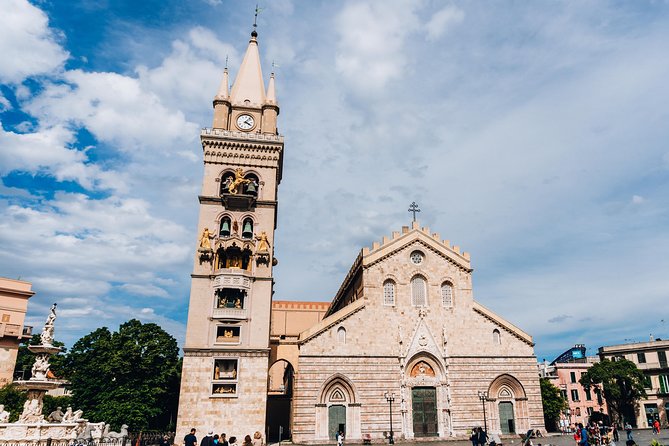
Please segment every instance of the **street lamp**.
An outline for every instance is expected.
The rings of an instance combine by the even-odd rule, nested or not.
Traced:
[[[488,392],[486,391],[478,391],[478,396],[482,403],[484,420],[484,429],[486,436],[487,434],[487,423],[485,405],[485,401],[487,400],[488,396]]]
[[[394,444],[394,438],[392,422],[392,404],[395,398],[394,393],[390,392],[385,392],[385,394],[384,395],[389,404],[390,425],[389,440],[389,444]]]

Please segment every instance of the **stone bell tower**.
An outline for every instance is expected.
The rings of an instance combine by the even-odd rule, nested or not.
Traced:
[[[200,436],[211,430],[243,439],[244,435],[265,430],[270,318],[273,283],[272,271],[278,185],[281,179],[283,154],[283,138],[277,131],[278,104],[276,100],[273,72],[265,91],[258,48],[257,34],[254,30],[234,83],[230,91],[227,67],[213,103],[214,110],[213,127],[202,129],[201,140],[204,156],[204,175],[199,208],[198,239],[195,251],[177,425],[178,442],[194,426]]]

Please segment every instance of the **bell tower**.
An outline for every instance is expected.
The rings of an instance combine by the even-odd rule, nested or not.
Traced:
[[[274,73],[270,77],[266,90],[261,69],[256,30],[254,30],[231,91],[226,67],[218,92],[213,101],[214,114],[212,128],[202,129],[201,136],[204,158],[204,173],[199,205],[198,239],[194,257],[177,426],[177,440],[181,439],[193,426],[201,437],[210,429],[243,439],[244,435],[265,431],[271,301],[273,292],[274,236],[276,221],[278,185],[281,179],[284,140],[277,130],[278,104],[276,99]]]

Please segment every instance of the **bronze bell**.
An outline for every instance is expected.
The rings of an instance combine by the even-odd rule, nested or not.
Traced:
[[[221,224],[220,235],[226,237],[230,236],[230,222],[228,219],[224,219]]]
[[[257,193],[257,189],[255,181],[252,177],[247,185],[246,190],[246,192],[249,194],[255,195]]]
[[[245,220],[244,223],[243,227],[242,236],[244,238],[249,239],[253,237],[253,226],[251,220]]]

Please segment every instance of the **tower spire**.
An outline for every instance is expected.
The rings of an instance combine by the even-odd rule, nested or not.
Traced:
[[[233,85],[230,97],[232,104],[241,104],[261,106],[265,101],[265,91],[260,61],[257,38],[257,33],[254,28],[245,54]]]

